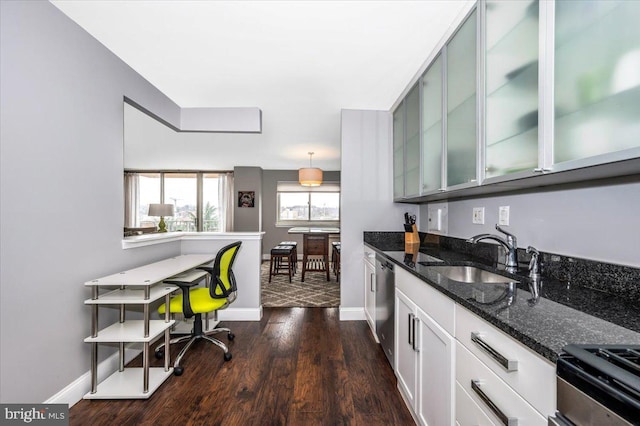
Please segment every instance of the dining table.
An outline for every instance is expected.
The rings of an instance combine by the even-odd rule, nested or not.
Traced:
[[[303,248],[302,275],[301,279],[303,283],[307,272],[322,272],[326,273],[327,281],[330,281],[329,243],[329,236],[339,234],[341,229],[335,227],[293,227],[288,230],[289,234],[303,234]]]

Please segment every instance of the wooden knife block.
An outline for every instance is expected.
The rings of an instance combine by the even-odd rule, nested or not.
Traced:
[[[405,252],[409,253],[413,253],[419,251],[420,242],[420,238],[415,223],[411,226],[412,228],[412,232],[405,232]]]

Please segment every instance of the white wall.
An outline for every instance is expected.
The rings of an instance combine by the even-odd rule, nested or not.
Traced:
[[[1,1],[0,6],[0,93],[1,184],[0,257],[0,350],[0,402],[43,402],[90,369],[90,347],[82,341],[90,333],[90,311],[82,302],[91,295],[83,285],[85,281],[180,253],[179,242],[124,251],[121,246],[123,221],[123,95],[130,97],[171,123],[179,124],[180,110],[176,105],[48,2],[42,1]],[[113,319],[111,315],[101,315],[102,324]],[[101,350],[101,360],[108,354]]]
[[[342,110],[341,137],[342,148],[341,155],[341,283],[341,319],[364,319],[364,291],[363,256],[364,250],[363,231],[403,231],[404,215],[405,210],[417,215],[419,209],[417,205],[393,204],[393,194],[391,116],[387,111]]]
[[[258,133],[218,133],[196,132],[177,132],[132,106],[125,104],[124,111],[124,165],[126,169],[153,170],[163,169],[172,170],[184,168],[187,163],[190,170],[232,170],[237,164],[248,165],[259,165],[252,161],[261,154],[259,149],[253,148],[264,136]],[[238,161],[238,149],[243,151],[242,161]],[[199,154],[194,157],[194,152]]]
[[[557,187],[537,188],[515,194],[452,201],[448,202],[448,236],[467,238],[483,232],[496,233],[494,227],[497,222],[499,206],[510,206],[510,225],[505,228],[516,235],[519,248],[531,245],[543,251],[629,266],[640,267],[640,175]],[[473,207],[485,207],[485,225],[475,225],[471,223]],[[427,205],[422,205],[420,210],[424,226],[419,228],[426,232]]]
[[[262,311],[260,298],[261,292],[260,273],[262,233],[222,233],[218,234],[202,233],[196,235],[192,233],[182,238],[181,244],[181,254],[216,253],[223,247],[235,241],[242,241],[242,245],[238,254],[233,268],[238,288],[237,298],[227,309],[220,311],[219,320],[260,320]]]

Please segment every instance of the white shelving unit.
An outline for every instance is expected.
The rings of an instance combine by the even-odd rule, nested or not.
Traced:
[[[92,289],[92,297],[84,302],[92,308],[91,335],[83,340],[92,345],[91,366],[92,383],[90,392],[85,395],[84,399],[147,399],[173,372],[169,362],[170,351],[165,351],[164,367],[149,367],[149,345],[164,336],[167,348],[170,338],[170,330],[176,321],[170,319],[168,309],[163,319],[150,320],[150,304],[165,297],[165,303],[169,305],[170,295],[179,287],[163,284],[163,280],[212,261],[215,255],[183,255],[98,279],[89,281],[84,284]],[[100,344],[115,344],[119,344],[119,369],[99,384],[97,378],[98,356],[98,348]],[[143,343],[143,367],[124,367],[125,343]],[[120,315],[119,321],[98,331],[98,313],[101,306],[118,306]],[[126,310],[134,305],[143,306],[143,320],[126,320]],[[103,288],[108,291],[100,293]]]

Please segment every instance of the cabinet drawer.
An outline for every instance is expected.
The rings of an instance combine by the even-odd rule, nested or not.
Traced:
[[[448,297],[431,287],[430,285],[401,268],[395,268],[395,277],[396,287],[406,294],[409,298],[415,302],[417,306],[430,316],[450,335],[454,335],[454,328],[455,303]]]
[[[517,426],[547,426],[547,418],[538,412],[485,365],[462,345],[458,341],[456,349],[456,379],[463,389],[485,413],[494,424],[508,424],[506,419],[516,419]],[[504,417],[503,420],[495,411],[500,411]],[[490,407],[491,403],[496,407],[494,412]],[[473,383],[478,387],[474,389]]]
[[[456,408],[456,423],[462,426],[472,425],[483,426],[493,426],[495,425],[484,412],[466,392],[457,380],[455,384]]]
[[[519,394],[544,415],[554,415],[556,404],[556,384],[555,365],[538,355],[503,332],[463,307],[456,305],[456,339]],[[501,357],[512,364],[510,372],[499,360]],[[472,338],[472,334],[476,334],[476,342]],[[495,356],[490,354],[491,350],[495,352]]]

